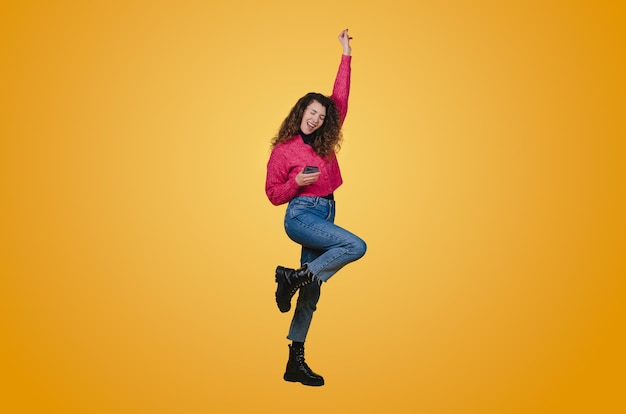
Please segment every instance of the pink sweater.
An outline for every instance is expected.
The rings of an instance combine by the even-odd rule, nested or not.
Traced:
[[[328,158],[323,158],[316,154],[310,145],[305,144],[301,136],[297,135],[288,141],[277,145],[273,149],[268,162],[265,191],[270,201],[275,205],[280,205],[288,202],[296,196],[325,196],[334,192],[343,182],[336,156],[332,153]],[[349,92],[350,88],[351,56],[342,55],[341,61],[335,81],[331,98],[336,105],[340,115],[340,125],[344,121],[347,113]],[[295,177],[306,165],[313,166],[318,166],[321,174],[315,183],[302,187],[297,184]]]

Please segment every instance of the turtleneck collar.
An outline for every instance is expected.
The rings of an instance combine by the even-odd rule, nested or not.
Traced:
[[[300,130],[299,134],[302,138],[305,144],[310,145],[312,144],[314,136],[312,135],[314,134],[308,134],[308,135],[302,132],[302,130]]]

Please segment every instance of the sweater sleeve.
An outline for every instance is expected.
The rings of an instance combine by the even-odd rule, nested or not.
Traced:
[[[298,194],[301,189],[295,180],[295,178],[290,176],[290,169],[286,159],[283,154],[275,148],[271,154],[267,166],[266,184],[265,187],[266,194],[271,203],[277,206],[288,202]]]
[[[342,55],[340,64],[334,84],[333,91],[331,98],[335,103],[338,109],[340,117],[340,122],[342,125],[347,114],[349,93],[350,89],[351,67],[351,62],[352,56]]]

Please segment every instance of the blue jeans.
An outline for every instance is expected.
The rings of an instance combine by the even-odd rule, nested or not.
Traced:
[[[321,282],[326,282],[338,271],[347,264],[357,260],[366,253],[366,245],[363,240],[346,230],[334,224],[335,212],[335,201],[318,197],[300,196],[291,200],[286,211],[284,223],[286,233],[295,242],[302,245],[301,258],[301,265],[307,264],[307,268],[314,276],[314,282],[305,286],[300,289],[293,317],[287,338],[293,341],[304,342],[309,329],[313,314],[320,296]]]

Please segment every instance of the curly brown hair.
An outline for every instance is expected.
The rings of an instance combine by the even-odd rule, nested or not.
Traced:
[[[311,92],[300,98],[282,123],[278,133],[272,140],[272,148],[276,145],[290,140],[300,133],[300,126],[304,112],[310,103],[316,101],[326,108],[326,116],[321,127],[312,133],[311,145],[314,151],[321,157],[326,157],[337,152],[340,148],[342,136],[339,112],[333,100],[326,96],[319,93]]]

